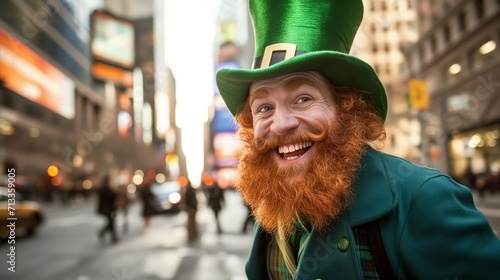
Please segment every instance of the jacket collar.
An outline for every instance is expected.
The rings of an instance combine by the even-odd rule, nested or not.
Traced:
[[[383,158],[384,154],[369,148],[366,153],[363,159],[361,169],[358,174],[357,179],[354,185],[354,197],[347,211],[349,213],[351,226],[354,227],[378,219],[391,211],[397,205],[397,196],[390,177],[392,172],[386,168],[386,164]]]

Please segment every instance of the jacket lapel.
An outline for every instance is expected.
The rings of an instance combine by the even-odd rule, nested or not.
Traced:
[[[363,159],[362,166],[354,186],[354,196],[350,205],[338,218],[331,222],[329,229],[321,233],[315,230],[311,234],[310,241],[298,266],[296,279],[326,278],[330,280],[332,273],[342,279],[349,275],[357,279],[362,278],[362,270],[359,264],[352,228],[380,218],[387,214],[395,207],[397,202],[395,193],[390,183],[390,174],[386,174],[386,169],[382,159],[383,154],[369,148]],[[347,239],[349,243],[347,250],[341,250],[341,243]]]

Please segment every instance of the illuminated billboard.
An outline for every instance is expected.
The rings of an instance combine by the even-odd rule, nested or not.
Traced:
[[[62,72],[44,59],[35,52],[0,27],[0,81],[4,87],[34,102],[39,104],[56,113],[66,118],[71,119],[75,117],[75,85],[73,81]]]
[[[237,165],[242,147],[241,141],[236,133],[228,132],[223,133],[217,133],[214,137],[213,141],[215,157],[217,167],[234,167]]]
[[[91,50],[92,54],[95,59],[130,69],[135,65],[135,29],[133,23],[116,17],[101,11],[95,11],[92,15],[92,29]]]

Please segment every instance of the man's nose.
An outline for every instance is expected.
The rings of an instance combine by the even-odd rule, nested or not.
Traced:
[[[299,128],[299,120],[294,116],[284,109],[276,109],[274,115],[273,123],[271,125],[270,130],[275,133],[279,135],[284,135],[295,129]]]

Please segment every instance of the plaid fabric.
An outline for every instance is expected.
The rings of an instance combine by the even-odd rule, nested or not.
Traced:
[[[367,280],[380,279],[379,274],[378,276],[377,268],[373,259],[372,254],[368,245],[368,234],[366,230],[358,228],[353,229],[356,241],[356,245],[359,258],[362,266],[364,279]]]
[[[271,276],[273,280],[292,280],[293,278],[287,267],[285,263],[284,258],[274,237],[268,248],[268,268]],[[303,251],[306,245],[309,234],[308,230],[301,227],[296,227],[291,236],[288,244],[291,254],[293,254],[292,258],[295,260],[295,263],[299,263]]]
[[[292,280],[293,278],[286,267],[284,259],[274,237],[268,248],[268,265],[269,272],[271,276],[271,279],[278,280]]]
[[[374,280],[381,279],[381,277],[377,271],[376,265],[370,250],[368,238],[370,233],[364,228],[354,228],[353,230],[355,235],[358,257],[361,263],[363,274],[365,280]],[[267,261],[269,272],[273,280],[293,280],[292,276],[285,265],[284,258],[274,237],[268,249]],[[289,242],[290,248],[296,263],[299,263],[303,251],[307,243],[306,241],[309,235],[308,231],[300,228],[293,231]]]

